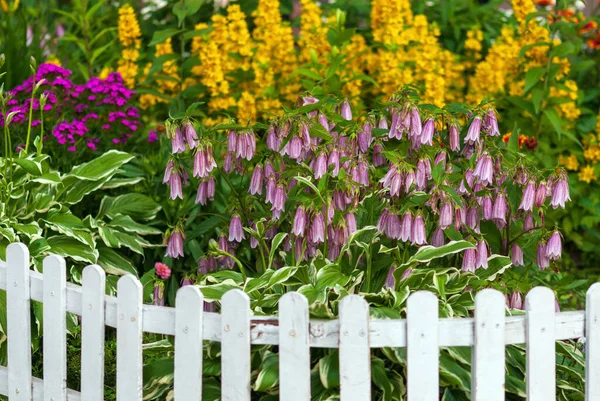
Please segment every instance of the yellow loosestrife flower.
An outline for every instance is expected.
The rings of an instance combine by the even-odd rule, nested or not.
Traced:
[[[578,179],[583,182],[590,183],[592,182],[590,181],[595,181],[597,178],[594,171],[594,167],[589,165],[582,167],[582,168],[578,174]]]
[[[139,59],[139,49],[141,45],[141,33],[138,21],[133,8],[129,5],[124,5],[119,9],[118,32],[119,40],[123,48],[117,70],[123,78],[125,83],[128,87],[133,88],[135,84],[135,80],[138,70],[137,60]]]
[[[576,171],[579,167],[579,163],[575,155],[573,154],[568,155],[570,156],[560,156],[559,159],[559,163],[564,166],[567,170]]]

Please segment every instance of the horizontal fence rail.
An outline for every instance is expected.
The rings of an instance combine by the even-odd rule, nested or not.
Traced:
[[[0,288],[7,291],[7,309],[8,367],[0,367],[0,394],[8,395],[10,401],[41,400],[103,400],[104,362],[104,326],[117,327],[117,401],[142,401],[142,332],[175,336],[174,392],[176,401],[199,400],[202,395],[202,339],[222,342],[222,400],[250,400],[250,344],[279,345],[280,400],[310,400],[310,348],[339,348],[340,366],[340,395],[342,400],[371,400],[370,348],[407,347],[407,400],[437,400],[439,383],[439,351],[442,346],[473,346],[472,375],[472,396],[475,401],[504,399],[504,346],[510,344],[527,344],[527,392],[529,400],[555,400],[555,341],[586,337],[586,400],[600,400],[600,282],[588,290],[586,311],[554,313],[554,294],[549,288],[537,287],[526,296],[525,316],[505,317],[505,297],[496,290],[484,290],[476,295],[474,318],[438,318],[438,301],[434,294],[424,291],[412,293],[407,302],[407,319],[370,319],[368,303],[358,295],[349,295],[340,301],[340,318],[335,320],[309,319],[307,299],[298,293],[286,293],[279,302],[279,316],[251,316],[249,296],[239,290],[230,290],[221,299],[221,314],[203,312],[203,295],[197,287],[187,286],[177,291],[176,308],[143,305],[141,283],[133,276],[120,277],[117,286],[117,297],[105,295],[105,273],[94,264],[83,269],[82,287],[66,282],[66,266],[62,257],[48,256],[43,263],[44,274],[29,270],[29,250],[22,244],[10,244],[7,249],[7,262],[0,262]],[[82,355],[81,394],[66,388],[66,311],[82,317]],[[31,299],[44,303],[44,380],[31,377],[31,332],[29,316]]]

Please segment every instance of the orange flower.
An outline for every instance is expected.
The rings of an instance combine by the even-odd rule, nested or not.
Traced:
[[[582,34],[595,30],[597,27],[597,23],[594,21],[588,21],[584,26],[579,29],[579,33]]]
[[[541,6],[550,6],[554,4],[553,0],[537,0],[535,1],[536,5]]]

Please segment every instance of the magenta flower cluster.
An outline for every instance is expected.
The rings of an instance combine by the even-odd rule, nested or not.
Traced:
[[[281,248],[298,262],[322,255],[332,261],[340,257],[352,234],[363,227],[373,224],[387,246],[396,246],[407,251],[397,255],[399,264],[423,246],[441,247],[451,240],[464,239],[473,245],[462,254],[462,270],[468,272],[487,268],[491,255],[508,255],[515,267],[534,262],[543,270],[561,256],[561,237],[558,231],[544,229],[545,208],[563,207],[570,200],[567,176],[564,170],[543,174],[524,158],[510,153],[500,141],[496,112],[489,105],[458,112],[420,106],[408,92],[401,91],[382,109],[368,112],[356,119],[349,103],[304,96],[298,104],[302,111],[291,111],[271,122],[259,135],[251,128],[224,128],[224,135],[219,135],[219,127],[209,129],[188,119],[171,121],[167,131],[172,142],[173,156],[166,169],[165,177],[172,199],[183,198],[183,188],[189,181],[185,158],[189,151],[198,185],[196,203],[205,206],[215,197],[216,177],[221,173],[231,188],[231,174],[247,195],[236,194],[227,211],[228,225],[214,242],[221,252],[218,258],[208,254],[200,260],[198,274],[205,274],[220,267],[233,268],[236,249],[245,241],[262,253],[278,232],[288,233]],[[167,256],[183,257],[183,237],[176,231],[168,240]],[[533,241],[537,249],[537,260],[526,260],[522,247]],[[500,234],[501,242],[489,240],[490,229]],[[393,267],[386,280],[387,286],[394,286]],[[266,228],[257,239],[258,221]],[[411,274],[408,268],[402,278]]]
[[[28,124],[30,104],[33,105],[33,119],[30,124],[34,127],[41,126],[40,100],[39,95],[44,94],[46,100],[43,106],[44,136],[45,141],[53,141],[73,152],[80,150],[106,150],[120,144],[125,144],[132,135],[141,128],[140,111],[132,105],[134,92],[126,87],[119,73],[110,73],[106,79],[93,77],[83,84],[76,84],[70,79],[72,72],[59,66],[50,64],[41,64],[37,70],[35,77],[31,77],[10,91],[11,98],[8,102],[8,113],[16,113],[10,122],[11,130],[22,126],[24,132]],[[33,87],[42,81],[32,103],[31,94]],[[0,115],[0,126],[4,125],[3,115]]]

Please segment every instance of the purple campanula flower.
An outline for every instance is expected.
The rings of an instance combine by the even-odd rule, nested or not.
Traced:
[[[401,224],[398,238],[405,242],[412,240],[413,228],[413,217],[410,212],[406,212],[403,217]],[[390,238],[396,238],[395,236]]]
[[[203,312],[213,313],[216,312],[216,307],[214,302],[203,301]]]
[[[212,147],[213,146],[209,145],[204,147],[198,147],[194,156],[193,176],[202,178],[207,177],[210,173],[217,165],[212,152]]]
[[[183,241],[184,237],[180,229],[176,228],[167,239],[167,247],[166,256],[176,259],[184,256],[183,246],[184,248]]]
[[[292,233],[297,236],[304,236],[304,234],[306,223],[306,214],[303,206],[300,206],[296,211],[292,227]]]
[[[357,133],[358,141],[358,147],[362,153],[366,153],[368,150],[372,141],[372,128],[371,123],[367,121],[364,124],[361,130]]]
[[[325,240],[325,231],[324,220],[323,216],[320,212],[316,212],[311,225],[310,230],[311,238],[311,242],[315,244],[323,243]]]
[[[202,180],[199,184],[195,201],[195,205],[199,203],[203,206],[207,204],[208,194],[208,182],[204,180]]]
[[[483,220],[487,220],[488,221],[493,219],[493,205],[492,200],[490,196],[487,195],[483,197],[482,202],[482,214]]]
[[[524,306],[521,293],[517,291],[513,291],[510,297],[510,308],[513,309],[524,310]]]
[[[459,131],[456,125],[452,124],[451,124],[448,129],[449,141],[449,145],[451,150],[455,152],[459,151],[460,149],[460,136]]]
[[[295,238],[294,243],[294,254],[296,261],[300,261],[304,259],[303,255],[304,253],[304,248],[303,250],[304,244],[304,240],[303,238],[299,236]]]
[[[385,116],[381,116],[381,117],[378,123],[378,128],[383,129],[389,129],[387,120]]]
[[[320,125],[324,127],[328,132],[331,132],[331,128],[333,128],[333,125],[330,125],[325,115],[321,113],[319,113],[318,117],[318,121]]]
[[[476,268],[475,266],[477,254],[476,256],[476,249],[472,248],[469,248],[464,251],[462,266],[462,271],[467,272],[474,272]]]
[[[317,157],[314,164],[314,175],[315,179],[319,179],[325,175],[327,171],[327,160],[328,160],[327,156],[325,152],[321,152]]]
[[[477,233],[480,233],[480,223],[479,208],[475,207],[471,207],[467,209],[466,220],[466,225]]]
[[[207,184],[207,196],[209,200],[214,200],[215,190],[215,179],[214,177],[210,177],[206,180]]]
[[[399,216],[395,212],[387,215],[385,233],[390,239],[400,239],[402,234],[402,227]],[[409,236],[410,234],[410,227],[409,229]]]
[[[263,168],[261,164],[257,164],[255,168],[252,175],[250,183],[249,193],[253,195],[262,195],[263,181]]]
[[[341,117],[346,120],[352,120],[352,114],[351,107],[348,101],[346,100],[342,103],[341,108]]]
[[[523,253],[521,249],[518,244],[514,243],[512,246],[511,251],[511,261],[514,266],[522,266],[524,265],[523,258]]]
[[[528,211],[532,211],[536,193],[536,186],[533,181],[529,181],[526,186],[523,190],[523,195],[519,207],[520,210]]]
[[[178,198],[183,199],[182,186],[182,179],[184,179],[182,172],[178,169],[173,169],[170,174],[168,181],[168,185],[170,189],[170,199],[174,200],[174,199]]]
[[[345,216],[348,233],[351,234],[357,231],[357,226],[356,219],[354,213],[350,212],[348,212]]]
[[[479,117],[475,117],[472,121],[467,133],[467,134],[464,140],[465,143],[478,143],[480,139],[481,122],[481,118]]]
[[[550,266],[550,260],[546,255],[546,243],[542,241],[542,242],[538,243],[537,250],[536,258],[536,262],[538,266],[541,270],[544,270]]]
[[[185,276],[182,281],[181,283],[181,287],[192,285],[193,285],[193,281],[192,280],[189,276]]]
[[[388,209],[384,209],[381,214],[376,225],[378,230],[380,233],[384,233],[385,230],[387,226],[387,221],[389,214]]]
[[[431,245],[435,247],[440,247],[444,245],[445,244],[444,233],[442,229],[438,227],[434,231],[432,235],[431,241]]]
[[[223,158],[223,168],[224,172],[228,174],[232,172],[233,168],[233,156],[231,152],[226,152]]]
[[[438,224],[441,229],[444,230],[449,227],[452,223],[453,213],[453,209],[451,203],[447,201],[446,201],[442,204],[439,216],[439,220]]]
[[[425,164],[423,160],[424,159],[420,159],[417,164],[416,172],[415,174],[415,178],[416,190],[421,191],[425,189],[427,184],[427,177],[425,168]]]
[[[422,132],[422,123],[420,115],[418,110],[415,106],[415,108],[413,108],[410,114],[410,134],[411,138],[418,139],[420,139]]]
[[[434,120],[430,117],[425,123],[423,127],[420,139],[421,143],[421,144],[426,145],[432,146],[432,142],[433,136],[435,129],[435,125]]]
[[[499,136],[500,134],[496,115],[493,109],[490,108],[487,113],[485,117],[484,122],[485,129],[488,133],[488,135],[493,136]]]
[[[410,170],[408,170],[405,175],[404,178],[404,183],[405,193],[409,193],[410,189],[413,184],[415,180],[415,175],[414,171]]]
[[[488,247],[486,242],[482,239],[477,245],[476,260],[475,264],[476,268],[482,268],[487,269],[488,267],[488,261],[487,263],[488,255]]]
[[[409,277],[413,271],[413,269],[411,268],[407,268],[403,273],[401,277],[401,280],[403,280]]]
[[[182,132],[184,137],[185,142],[187,143],[191,150],[198,146],[198,139],[196,131],[193,125],[190,121],[186,121],[183,126]]]
[[[506,216],[508,211],[508,207],[504,193],[499,193],[496,198],[493,208],[493,220],[496,224],[499,229],[501,229],[506,226]]]
[[[230,220],[229,231],[229,236],[228,240],[232,242],[241,242],[245,237],[240,216],[238,214],[234,214]]]
[[[277,187],[276,180],[274,176],[269,176],[267,180],[266,187],[265,201],[267,204],[269,203],[273,204],[275,198]]]
[[[523,224],[523,231],[526,232],[533,230],[535,227],[535,226],[532,214],[531,213],[527,213],[525,216]]]
[[[384,286],[384,287],[394,289],[395,287],[395,281],[394,274],[395,268],[393,265],[388,271],[388,272]]]
[[[164,176],[163,181],[163,183],[167,183],[169,180],[172,173],[174,167],[174,163],[173,160],[169,160],[166,167]]]
[[[566,201],[570,201],[571,200],[569,192],[568,178],[566,174],[562,173],[561,175],[555,183],[550,204],[554,209],[558,208],[559,206],[564,209]]]
[[[181,153],[185,151],[186,150],[183,136],[179,127],[175,127],[175,128],[172,132],[172,138],[171,136],[172,144],[172,153],[176,154],[177,153]]]
[[[545,256],[550,260],[556,260],[561,258],[562,247],[562,243],[560,233],[555,230],[550,237],[546,245]]]
[[[484,186],[487,186],[493,183],[493,165],[492,158],[485,151],[477,161],[473,176],[478,179],[478,183]]]
[[[302,140],[297,136],[293,136],[286,146],[288,149],[288,155],[293,159],[299,160],[297,159],[299,159],[302,152]]]
[[[436,165],[440,163],[442,163],[443,167],[446,168],[447,159],[447,155],[445,151],[440,151],[435,157],[434,161],[434,165]]]
[[[373,148],[373,153],[372,157],[373,161],[373,167],[377,167],[385,165],[386,161],[386,159],[383,153],[384,149],[382,144],[378,143],[376,143]]]
[[[547,195],[547,188],[546,184],[543,180],[538,186],[536,190],[534,203],[537,208],[541,207],[545,202]]]
[[[422,245],[427,243],[426,238],[425,226],[423,218],[420,214],[417,214],[412,224],[412,228],[411,241],[413,245]]]
[[[200,258],[197,269],[197,274],[203,276],[211,272],[216,270],[217,266],[215,257],[211,255],[212,256],[204,256]]]
[[[465,222],[466,218],[466,213],[464,208],[462,207],[456,207],[454,211],[454,227],[456,231],[459,231],[463,223]]]

